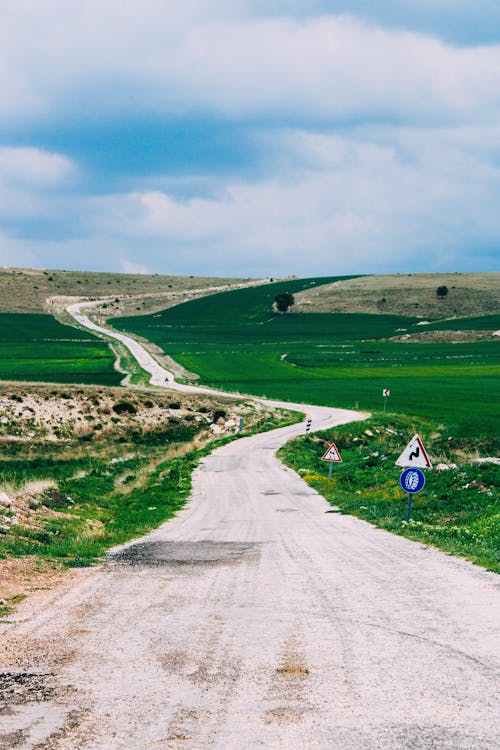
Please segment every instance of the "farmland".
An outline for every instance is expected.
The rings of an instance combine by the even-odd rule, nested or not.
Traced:
[[[108,345],[92,334],[61,324],[49,315],[40,314],[0,313],[0,380],[73,383],[89,383],[105,385],[117,385],[124,376],[113,368],[115,358]]]
[[[332,279],[303,279],[224,293],[189,302],[151,316],[140,316],[111,321],[116,328],[133,332],[155,343],[205,383],[219,388],[300,402],[374,410],[382,407],[382,388],[391,389],[389,407],[392,412],[425,416],[432,414],[448,422],[460,433],[475,435],[494,432],[498,413],[496,403],[500,357],[492,332],[500,326],[500,315],[474,316],[463,321],[463,330],[482,331],[488,340],[444,343],[421,341],[423,327],[420,318],[395,314],[337,313],[278,314],[271,309],[275,295],[283,291],[309,293]],[[435,327],[456,337],[458,321],[437,322]]]

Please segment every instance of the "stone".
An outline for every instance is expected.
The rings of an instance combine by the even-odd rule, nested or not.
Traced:
[[[6,507],[9,508],[12,506],[12,502],[13,502],[4,492],[0,492],[0,506]]]

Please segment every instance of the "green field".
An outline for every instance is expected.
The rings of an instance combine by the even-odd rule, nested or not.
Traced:
[[[61,324],[50,315],[40,314],[0,313],[0,380],[72,383],[84,383],[104,385],[118,385],[124,376],[114,369],[115,357],[107,345],[91,333]]]
[[[454,319],[450,320],[441,320],[422,326],[422,330],[491,330],[493,331],[498,330],[500,323],[500,316],[497,314]]]
[[[419,318],[396,315],[373,314],[317,313],[279,315],[271,310],[274,297],[281,291],[296,292],[335,280],[331,278],[296,280],[219,294],[183,304],[150,316],[139,316],[110,321],[118,329],[131,331],[157,344],[187,369],[199,374],[202,382],[218,388],[296,401],[372,410],[381,408],[383,387],[392,390],[388,408],[393,412],[426,416],[433,415],[454,426],[458,434],[495,434],[499,416],[498,399],[500,352],[497,341],[488,341],[459,344],[394,342],[385,339],[405,333],[421,333],[424,327],[418,325]],[[469,330],[500,328],[500,316],[463,319],[463,328]],[[440,329],[457,330],[458,322],[453,320],[436,322]]]

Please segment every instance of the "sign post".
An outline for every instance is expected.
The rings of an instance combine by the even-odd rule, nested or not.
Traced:
[[[425,485],[425,477],[423,471],[418,468],[407,468],[401,473],[399,481],[402,488],[408,495],[408,500],[406,516],[407,523],[411,519],[412,502],[413,494],[420,492]]]
[[[384,414],[387,410],[387,399],[390,395],[390,390],[388,389],[383,389],[384,407]]]
[[[333,463],[336,462],[342,462],[340,454],[335,444],[331,443],[326,451],[323,456],[321,460],[330,462],[329,467],[328,479],[332,479]]]
[[[396,461],[396,465],[404,468],[399,480],[400,485],[405,492],[408,493],[408,500],[406,516],[407,523],[411,517],[413,494],[420,492],[425,485],[425,477],[422,468],[432,469],[432,465],[419,435],[415,434],[414,436]]]
[[[309,417],[306,422],[305,431],[305,433],[306,435],[310,433],[312,424],[312,418]]]

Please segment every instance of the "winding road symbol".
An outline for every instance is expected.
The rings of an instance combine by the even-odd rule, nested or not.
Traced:
[[[396,465],[403,467],[407,467],[432,468],[432,465],[419,435],[417,433],[409,443],[396,461]]]

